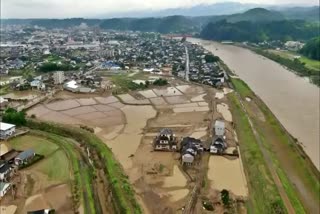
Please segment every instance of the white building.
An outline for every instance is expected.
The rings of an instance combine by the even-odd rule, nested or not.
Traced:
[[[65,80],[64,72],[62,71],[58,71],[53,74],[54,84],[59,85],[57,84],[62,84]]]
[[[225,123],[223,121],[217,120],[216,119],[214,127],[215,129],[215,135],[218,136],[223,136],[225,133]]]
[[[0,122],[0,139],[5,139],[10,136],[14,134],[15,132],[16,125],[15,127],[15,125],[6,123]]]
[[[11,184],[10,183],[6,183],[0,182],[0,199],[7,193],[11,186]]]

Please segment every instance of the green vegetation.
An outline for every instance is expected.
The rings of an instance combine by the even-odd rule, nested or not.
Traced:
[[[273,114],[261,100],[255,96],[255,95],[243,81],[239,79],[231,79],[235,89],[244,101],[246,96],[251,98],[251,102],[245,102],[245,107],[259,134],[262,140],[263,145],[266,149],[271,157],[274,166],[282,184],[297,214],[298,213],[306,213],[307,211],[312,212],[314,206],[320,198],[320,193],[319,172],[315,168],[311,162],[306,156],[301,148],[297,145],[295,140],[284,129]],[[265,119],[266,120],[260,120],[256,108],[261,111]],[[299,187],[293,184],[299,182]]]
[[[242,109],[241,105],[237,97],[233,92],[227,95],[231,105],[230,107],[236,128],[240,145],[241,156],[246,174],[248,185],[250,195],[247,208],[249,213],[276,213],[275,206],[277,210],[280,208],[281,212],[277,213],[285,213],[285,208],[282,201],[278,191],[267,167],[264,158],[258,145],[256,141],[255,137],[251,128],[247,117],[245,113]]]
[[[10,141],[10,144],[14,149],[22,151],[29,149],[33,149],[35,152],[35,153],[47,156],[53,153],[60,148],[55,144],[44,138],[32,135],[24,135],[16,138],[12,138]]]
[[[224,189],[221,191],[221,199],[224,205],[225,206],[229,206],[230,202],[230,200],[229,191]]]
[[[221,61],[219,60],[221,59],[217,56],[211,55],[212,54],[208,55],[209,54],[205,55],[205,61],[208,63],[212,63]]]
[[[64,64],[66,63],[59,64],[51,62],[50,62],[42,64],[39,68],[39,71],[44,72],[61,71],[65,71],[78,70],[79,68],[80,67],[69,65],[71,64]]]
[[[117,94],[126,93],[129,91],[140,90],[147,89],[151,84],[148,80],[146,80],[144,85],[143,83],[138,84],[134,82],[133,81],[133,80],[138,79],[144,79],[144,75],[141,71],[133,76],[129,76],[126,74],[121,74],[112,76],[112,81],[116,86],[117,87],[113,89],[113,93]],[[152,85],[157,86],[164,86],[168,84],[168,81],[165,79],[159,78],[153,82]]]
[[[255,51],[256,53],[261,55],[287,67],[297,73],[299,76],[308,77],[310,78],[311,82],[318,86],[320,86],[320,70],[316,70],[307,68],[304,63],[299,60],[300,59],[295,59],[293,60],[268,51],[263,51],[265,50],[255,48],[251,48],[251,50]]]
[[[166,79],[158,78],[160,79],[156,79],[153,83],[153,85],[158,86],[164,86],[168,84],[168,81]]]
[[[244,21],[233,23],[224,20],[217,22],[213,23],[209,23],[202,31],[200,35],[203,39],[226,40],[230,40],[240,42],[246,41],[255,42],[259,42],[271,40],[280,40],[284,41],[291,40],[304,40],[312,38],[318,35],[319,23],[308,23],[304,21],[298,20],[285,20],[279,21],[263,22],[259,23],[248,21]]]
[[[11,108],[7,108],[9,109],[6,109],[2,117],[2,121],[7,123],[11,123],[17,125],[17,126],[21,126],[26,124],[25,113],[26,112],[19,111],[21,112],[17,112],[15,109]]]
[[[307,68],[319,71],[320,74],[320,61],[318,60],[309,59],[309,58],[303,56],[299,58],[299,61],[304,64]]]
[[[147,88],[145,87],[147,86],[143,84],[139,84],[132,82],[133,78],[128,76],[128,75],[123,74],[119,74],[119,75],[112,76],[112,81],[116,86],[116,88],[112,91],[117,94],[125,93],[131,90],[139,90]]]
[[[93,195],[91,184],[92,180],[84,179],[89,176],[88,174],[92,170],[87,170],[87,166],[81,163],[81,158],[76,146],[71,140],[60,136],[60,135],[53,134],[53,131],[44,127],[41,129],[37,128],[37,124],[28,120],[28,127],[37,129],[31,131],[31,134],[38,136],[42,138],[45,138],[54,143],[58,145],[66,154],[73,173],[73,179],[71,183],[72,185],[72,189],[73,199],[75,203],[75,210],[79,207],[80,203],[83,202],[85,209],[85,213],[93,214],[96,213],[95,202]],[[57,177],[61,179],[65,176],[63,172]],[[44,171],[51,174],[53,172],[51,169]],[[51,165],[49,166],[59,170]],[[36,131],[38,130],[44,130],[42,131]],[[49,132],[42,132],[47,131]]]
[[[79,143],[84,143],[92,149],[96,151],[99,157],[105,165],[103,167],[104,171],[107,175],[108,179],[111,183],[110,187],[112,192],[113,205],[119,213],[132,213],[137,214],[142,213],[141,209],[135,197],[135,194],[128,179],[128,175],[125,175],[119,163],[115,159],[110,149],[97,137],[93,134],[89,132],[82,129],[68,126],[64,126],[51,123],[35,121],[36,120],[28,120],[28,126],[31,128],[57,134],[66,137],[74,139]],[[68,158],[76,163],[71,164],[80,166],[76,158]],[[75,175],[76,177],[80,176],[79,170],[75,170]],[[63,144],[64,146],[68,145],[72,147],[72,144]],[[87,177],[86,182],[91,177],[85,176]],[[71,147],[67,150],[73,151]],[[84,170],[81,169],[81,175]],[[56,139],[59,141],[59,138]],[[88,187],[91,185],[87,185]]]
[[[309,58],[316,60],[320,60],[320,36],[318,36],[308,41],[305,45],[300,51],[300,53],[304,55]],[[320,69],[319,66],[318,69]]]
[[[62,150],[60,150],[55,152],[48,157],[44,157],[46,158],[40,162],[36,167],[36,169],[43,173],[47,175],[50,180],[60,181],[64,182],[69,180],[70,178],[69,166],[68,162],[69,162],[65,154]]]
[[[8,94],[10,91],[10,86],[8,85],[3,85],[5,86],[0,86],[0,96],[3,95]]]

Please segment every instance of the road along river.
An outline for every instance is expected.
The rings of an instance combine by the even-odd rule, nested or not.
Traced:
[[[231,45],[225,45],[220,43],[192,38],[187,39],[193,43],[197,43],[221,58],[227,64],[229,68],[248,84],[251,89],[262,99],[288,131],[303,144],[303,148],[318,169],[320,168],[320,160],[319,153],[320,149],[319,134],[320,127],[319,112],[319,106],[320,92],[318,87],[308,82],[305,78],[299,77],[279,64],[255,53],[247,49]]]

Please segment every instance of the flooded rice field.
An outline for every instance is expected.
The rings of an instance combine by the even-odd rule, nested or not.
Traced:
[[[224,189],[228,190],[238,196],[248,196],[248,192],[246,180],[243,170],[240,157],[234,160],[230,160],[222,156],[211,156],[209,160],[209,164],[208,179],[210,180],[211,188],[216,189],[220,191]]]

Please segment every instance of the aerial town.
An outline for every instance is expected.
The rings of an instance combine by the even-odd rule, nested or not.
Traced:
[[[231,113],[224,102],[226,94],[232,91],[225,82],[226,74],[219,63],[219,58],[214,56],[200,46],[187,42],[185,38],[175,37],[171,35],[164,36],[154,33],[102,31],[81,26],[70,29],[62,29],[48,30],[37,27],[27,29],[17,26],[8,26],[2,33],[0,70],[1,76],[1,110],[4,114],[8,109],[23,110],[29,117],[64,124],[81,124],[80,127],[96,134],[109,146],[129,177],[137,169],[142,167],[142,174],[133,179],[138,181],[135,188],[145,194],[159,194],[167,188],[176,190],[169,191],[168,199],[159,205],[169,206],[173,209],[187,209],[186,198],[195,197],[194,193],[189,196],[189,189],[198,189],[202,179],[197,178],[200,172],[202,177],[207,172],[204,168],[208,161],[208,154],[231,157],[230,167],[236,161],[234,174],[242,175],[235,133],[232,129]],[[65,203],[71,213],[76,209],[70,200],[53,202],[46,201],[57,190],[53,188],[52,193],[39,195],[40,203],[32,202],[30,197],[52,186],[50,182],[42,187],[27,187],[34,182],[46,182],[46,179],[40,179],[32,173],[46,174],[41,169],[42,162],[50,161],[47,153],[35,142],[27,143],[28,139],[38,141],[41,137],[23,126],[1,122],[1,198],[2,204],[12,205],[15,209],[30,213],[39,210],[54,210],[61,211],[61,203]],[[232,197],[246,198],[247,193],[245,179],[240,178],[241,187]],[[159,186],[154,190],[145,190],[141,185],[154,186],[156,180],[165,182],[165,186]],[[227,183],[212,188],[216,189],[233,188]],[[151,201],[151,210],[160,209],[155,201]],[[133,145],[125,149],[129,139],[134,140]],[[205,199],[207,210],[211,209],[211,202]],[[131,125],[132,133],[122,136]],[[215,100],[219,101],[216,107],[211,106]],[[142,159],[141,153],[151,153]],[[26,139],[19,145],[20,139]],[[24,188],[29,188],[27,193]],[[136,134],[144,130],[142,134]],[[226,178],[218,178],[222,181]]]
[[[199,43],[186,35],[166,34],[151,32],[104,30],[81,23],[78,27],[48,29],[37,26],[4,25],[1,30],[0,59],[0,213],[13,214],[61,213],[66,214],[81,213],[182,213],[246,213],[249,205],[267,202],[266,207],[274,213],[285,213],[276,184],[280,167],[277,162],[264,163],[265,154],[274,151],[267,147],[261,146],[264,141],[276,142],[284,136],[272,135],[274,131],[265,123],[278,124],[261,100],[248,87],[221,59]],[[286,48],[302,45],[288,43]],[[261,194],[249,194],[261,188]],[[283,152],[289,151],[282,144]],[[292,136],[286,135],[291,142]],[[254,125],[259,127],[256,132]]]

